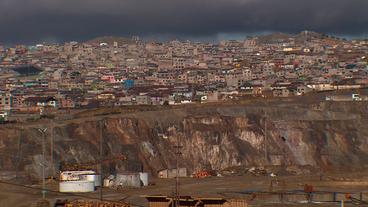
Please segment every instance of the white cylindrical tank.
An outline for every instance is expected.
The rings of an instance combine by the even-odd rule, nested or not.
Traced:
[[[96,187],[100,187],[102,182],[101,175],[95,175],[95,181],[94,179],[95,185]]]
[[[96,175],[94,174],[87,174],[85,175],[81,175],[81,180],[95,182],[96,178]]]
[[[80,179],[78,180],[83,181],[89,181],[94,182],[96,187],[101,186],[101,176],[96,174],[87,174],[83,175],[80,175],[79,177]]]
[[[115,185],[120,186],[118,185],[125,187],[141,187],[141,182],[139,173],[124,173],[120,174],[117,174],[116,178]]]
[[[146,172],[140,172],[139,175],[140,175],[140,179],[141,181],[143,186],[148,186],[149,182],[148,177],[148,173]]]
[[[111,180],[107,178],[103,180],[105,181],[104,182],[103,186],[106,187],[110,187]]]
[[[96,174],[89,174],[87,175],[83,175],[81,176],[81,180],[89,181],[94,182],[96,187],[100,186],[101,184],[101,176]]]
[[[95,191],[95,183],[91,181],[66,181],[64,182],[60,182],[59,185],[59,191],[62,192],[91,192]]]

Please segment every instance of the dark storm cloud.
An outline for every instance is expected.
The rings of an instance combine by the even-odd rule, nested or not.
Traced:
[[[202,37],[215,37],[220,34],[244,34],[268,31],[297,32],[305,29],[342,35],[359,36],[367,34],[368,30],[368,15],[366,11],[368,4],[368,0],[223,0],[0,0],[0,42],[29,42],[45,40],[51,41],[80,40],[102,35],[131,35],[136,34],[144,36],[155,36]]]

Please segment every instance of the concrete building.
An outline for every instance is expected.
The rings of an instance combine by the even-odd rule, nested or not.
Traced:
[[[159,178],[176,178],[177,172],[177,170],[175,169],[166,169],[162,170],[158,172]],[[178,176],[181,177],[188,177],[187,169],[185,168],[179,168],[178,172]]]
[[[12,107],[12,95],[9,93],[3,93],[5,94],[0,94],[0,110],[3,111],[11,111]]]
[[[144,95],[140,95],[135,97],[136,99],[136,104],[139,105],[152,105],[152,101],[150,96]]]

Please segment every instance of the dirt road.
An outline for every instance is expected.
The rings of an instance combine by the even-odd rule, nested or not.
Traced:
[[[246,192],[281,192],[302,190],[305,184],[313,185],[315,191],[323,191],[340,192],[336,200],[347,200],[344,196],[344,192],[349,192],[355,196],[354,192],[363,192],[363,200],[368,200],[368,184],[367,173],[362,172],[358,174],[346,176],[340,175],[327,175],[321,182],[318,176],[288,176],[275,178],[267,177],[242,176],[226,177],[213,177],[201,179],[185,178],[180,180],[181,185],[180,190],[181,195],[190,195],[194,197],[213,197],[242,198],[247,199],[252,206],[279,206],[279,195],[256,193],[256,197]],[[136,206],[148,206],[142,195],[173,195],[175,187],[175,183],[174,179],[152,179],[154,185],[138,189],[124,189],[119,191],[110,189],[104,189],[104,199],[114,201],[124,200]],[[38,185],[25,187],[1,183],[0,186],[0,206],[30,206],[41,198],[41,192]],[[51,203],[58,199],[82,199],[86,200],[99,198],[99,191],[83,194],[63,194],[57,192],[57,183],[49,184],[47,188],[53,190],[47,193],[47,198]],[[288,197],[281,206],[306,206],[306,204],[299,203],[299,204],[288,202],[292,200],[300,202],[305,200],[305,195],[293,196]],[[331,194],[327,193],[320,196],[315,196],[315,200],[331,200]],[[324,204],[308,204],[308,206],[338,206],[338,203]],[[277,182],[273,182],[272,189],[270,186],[271,180],[277,180]],[[353,206],[348,203],[344,206]]]

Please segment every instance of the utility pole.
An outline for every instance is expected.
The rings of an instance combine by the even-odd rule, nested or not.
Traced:
[[[326,144],[325,142],[325,146],[323,143],[320,143],[321,146],[323,146],[321,150],[320,151],[320,160],[319,164],[320,170],[319,180],[322,181],[323,179],[324,173],[323,166],[323,162],[324,158],[328,158],[330,154],[329,155],[328,140]]]
[[[100,154],[100,174],[101,178],[100,191],[100,201],[103,201],[103,129],[105,125],[105,123],[103,120],[100,125],[100,148],[99,146]]]
[[[18,151],[17,156],[16,171],[16,179],[19,179],[19,169],[21,161],[22,154],[21,156],[22,148],[22,143],[23,139],[24,131],[23,127],[21,127],[18,140]]]
[[[179,169],[179,157],[181,154],[181,150],[182,146],[180,145],[179,136],[177,136],[177,143],[175,147],[176,167],[176,181],[175,185],[176,189],[175,192],[175,207],[180,207],[180,190]]]
[[[265,112],[264,115],[264,154],[265,164],[268,164],[268,156],[267,141],[268,141],[267,134],[268,134],[267,129],[267,112]]]
[[[53,180],[55,173],[55,168],[53,163],[53,159],[54,143],[54,123],[52,119],[51,123],[50,132],[50,156],[51,172],[51,177]]]
[[[46,193],[45,184],[45,167],[46,163],[45,156],[45,144],[46,134],[47,128],[38,128],[39,132],[41,132],[42,136],[42,198],[44,201]]]

